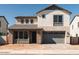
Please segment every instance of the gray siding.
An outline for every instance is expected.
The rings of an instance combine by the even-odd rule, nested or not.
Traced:
[[[7,34],[8,26],[8,25],[4,18],[2,17],[0,17],[1,27],[0,28],[0,32],[2,32],[6,34]]]

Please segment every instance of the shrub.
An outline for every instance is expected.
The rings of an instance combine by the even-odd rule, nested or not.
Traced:
[[[0,36],[4,35],[4,33],[0,32]]]

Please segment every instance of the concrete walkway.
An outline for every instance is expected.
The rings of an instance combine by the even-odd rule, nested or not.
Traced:
[[[0,46],[0,54],[79,54],[79,45],[73,45],[65,44],[67,45],[63,44],[8,44],[10,45],[6,45]]]

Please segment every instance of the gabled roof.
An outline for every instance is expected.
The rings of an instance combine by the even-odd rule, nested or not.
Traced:
[[[4,17],[6,16],[0,16],[1,17],[3,17],[7,24],[9,24],[6,18]]]
[[[63,8],[58,6],[59,5],[52,4],[54,5],[51,5],[45,8],[40,11],[37,12],[36,14],[37,14],[45,10],[62,10],[66,11],[71,14],[72,12],[69,11]]]
[[[70,24],[72,23],[76,16],[78,16],[79,18],[79,15],[75,15],[71,21]]]

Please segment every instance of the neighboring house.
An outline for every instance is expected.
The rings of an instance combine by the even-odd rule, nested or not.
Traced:
[[[4,16],[0,16],[0,33],[2,33],[2,35],[0,37],[0,44],[1,44],[5,43],[7,34],[8,34],[8,24],[9,24],[5,17]]]
[[[73,44],[79,44],[79,15],[78,15],[74,16],[74,17],[71,22],[70,25],[70,38],[71,36],[70,43]]]
[[[5,36],[7,34],[8,28],[8,22],[4,16],[0,16],[0,32],[2,32]]]
[[[16,19],[16,23],[13,25],[9,27],[9,33],[10,31],[9,36],[9,43],[14,44],[12,43],[16,44],[20,44],[19,43],[23,44],[27,43],[31,43],[42,44],[40,43],[45,44],[65,44],[70,43],[69,30],[69,24],[70,16],[71,12],[67,10],[56,5],[53,5],[49,6],[40,11],[36,13],[36,16],[19,16],[15,17]]]
[[[73,37],[79,37],[79,15],[76,15],[73,19],[70,24],[70,36]]]

